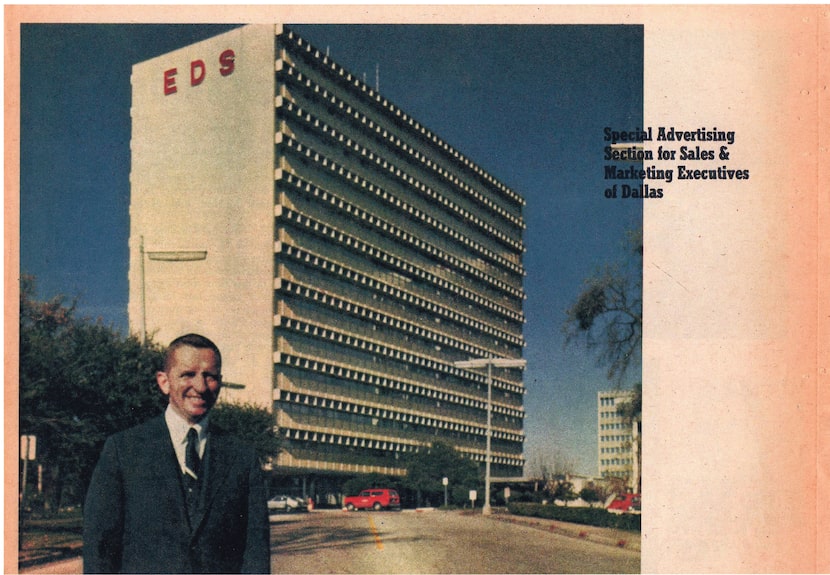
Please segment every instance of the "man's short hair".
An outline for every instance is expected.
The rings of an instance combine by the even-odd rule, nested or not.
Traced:
[[[172,368],[174,352],[178,349],[185,346],[200,349],[209,349],[213,351],[215,355],[217,364],[217,369],[221,370],[222,359],[219,349],[216,344],[206,337],[199,334],[191,333],[177,337],[171,342],[167,348],[164,357],[163,369],[166,373]]]

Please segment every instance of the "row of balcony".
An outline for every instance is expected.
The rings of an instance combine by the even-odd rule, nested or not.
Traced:
[[[287,288],[280,293],[290,297],[283,297],[277,302],[276,315],[301,320],[324,327],[334,328],[368,341],[381,341],[387,345],[444,363],[470,357],[501,357],[491,351],[495,346],[483,347],[466,343],[458,338],[458,334],[441,333],[393,314],[389,314],[372,308],[351,303],[345,299],[326,297],[325,302],[315,297],[317,293],[303,287],[299,294],[282,282]],[[497,385],[497,390],[515,394],[519,401],[524,393],[520,372],[499,370],[502,376],[497,380],[507,382],[503,385]]]
[[[480,332],[512,342],[517,345],[523,345],[521,338],[492,324],[471,317],[447,306],[444,301],[423,297],[399,286],[393,285],[388,281],[382,281],[330,260],[319,253],[314,253],[302,248],[277,242],[274,247],[275,253],[305,264],[314,268],[343,278],[355,284],[399,300],[414,309],[419,309],[440,321],[447,320]],[[275,278],[275,289],[279,289],[279,278]]]
[[[305,355],[287,342],[283,337],[278,340],[279,350],[274,353],[274,365],[284,365],[323,374],[342,379],[357,381],[385,389],[396,390],[415,395],[481,410],[486,410],[488,402],[473,394],[465,394],[458,392],[449,392],[444,388],[435,386],[414,378],[390,377],[387,372],[374,369],[370,366],[356,366],[349,363],[333,361],[324,361],[313,355]],[[500,404],[494,400],[492,404],[492,412],[509,418],[515,418],[520,421],[524,418],[523,409]]]
[[[429,443],[415,445],[388,440],[346,436],[332,432],[285,428],[280,427],[284,438],[289,441],[314,443],[320,445],[333,445],[369,451],[370,450],[403,453],[418,453],[423,447],[429,447]],[[523,465],[524,459],[520,456],[510,456],[491,454],[491,464],[518,466]],[[459,451],[474,461],[481,463],[486,462],[486,453],[467,449],[459,446]]]
[[[412,353],[407,349],[389,345],[387,343],[356,336],[352,333],[322,325],[312,323],[307,321],[277,316],[274,321],[276,327],[296,332],[324,342],[328,341],[343,347],[347,347],[365,354],[372,354],[372,364],[384,358],[391,360],[387,365],[391,370],[392,362],[405,363],[409,366],[421,369],[424,373],[435,374],[452,377],[462,381],[468,381],[469,370],[463,370],[439,359],[427,357]],[[495,390],[504,389],[520,396],[524,390],[518,385],[499,379],[494,384]],[[460,389],[456,389],[457,393],[465,393]]]
[[[449,388],[441,388],[441,393],[429,393],[427,389],[419,393],[409,391],[409,386],[381,387],[368,380],[338,378],[328,373],[311,371],[285,364],[275,366],[275,387],[274,396],[280,395],[280,390],[304,394],[310,397],[308,405],[315,406],[317,401],[314,397],[335,401],[347,401],[361,405],[371,406],[422,417],[431,417],[451,423],[484,427],[486,420],[486,411],[477,406],[445,399],[455,395],[454,390]],[[511,413],[491,413],[492,427],[518,437],[524,437],[523,419]],[[368,363],[354,366],[361,372],[374,373],[377,366]],[[521,410],[521,405],[503,401],[496,396],[492,403]],[[401,378],[394,374],[386,374],[392,381],[411,381],[412,378]]]
[[[330,202],[305,194],[299,195],[292,187],[283,186],[277,202],[283,210],[296,211],[313,222],[314,230],[324,220],[332,226],[344,228],[372,239],[377,250],[405,255],[413,265],[430,270],[445,279],[452,278],[465,280],[469,285],[481,286],[480,294],[491,299],[516,300],[520,303],[525,297],[521,282],[523,275],[515,273],[509,276],[500,270],[488,274],[484,262],[477,259],[478,266],[472,264],[458,256],[450,253],[452,246],[432,238],[424,239],[416,228],[406,229],[404,222],[393,223],[376,214],[332,194],[327,194]]]
[[[472,200],[472,205],[483,207],[498,218],[496,225],[508,224],[521,230],[526,228],[521,216],[515,215],[459,178],[457,174],[460,170],[452,173],[436,162],[432,160],[415,147],[410,145],[344,101],[303,76],[302,72],[287,67],[287,76],[299,82],[300,87],[312,97],[317,98],[319,102],[308,102],[312,106],[322,106],[335,111],[337,119],[350,120],[350,125],[341,130],[323,122],[308,110],[302,108],[296,100],[290,98],[274,101],[283,105],[283,109],[311,128],[326,135],[339,146],[352,150],[375,161],[376,155],[381,163],[392,163],[342,132],[355,133],[355,129],[364,131],[383,148],[397,151],[398,155],[412,164],[415,169],[424,171],[424,175],[433,175],[440,186],[445,185],[461,197]],[[428,196],[435,200],[439,192],[424,184]],[[459,210],[468,210],[457,205]]]
[[[302,395],[304,399],[302,405],[310,409],[322,404],[323,400],[330,402],[346,402],[384,410],[393,413],[410,414],[414,416],[432,417],[453,424],[485,428],[486,412],[476,408],[422,395],[409,393],[403,389],[382,388],[367,382],[331,377],[322,373],[299,369],[282,364],[276,369],[273,397],[283,397],[283,391]],[[493,413],[491,427],[518,438],[524,438],[523,423],[522,419]],[[461,431],[462,429],[451,428],[452,431]]]
[[[487,322],[497,329],[503,329],[515,334],[521,334],[524,317],[520,300],[482,292],[469,283],[462,285],[442,278],[445,270],[426,270],[417,267],[395,254],[377,250],[375,246],[355,239],[353,235],[341,235],[336,229],[318,220],[310,219],[288,208],[282,208],[276,228],[276,239],[279,245],[291,246],[310,254],[325,254],[326,260],[350,269],[356,273],[405,290],[415,296],[447,304],[464,312],[471,320]],[[368,297],[364,290],[363,297]]]
[[[438,220],[432,215],[415,207],[387,191],[350,171],[336,174],[342,177],[348,185],[364,193],[370,193],[409,218],[427,227],[431,234],[446,238],[453,243],[459,244],[479,257],[502,269],[506,270],[515,277],[523,277],[526,273],[521,265],[479,243],[472,241],[468,236]],[[354,217],[367,221],[388,233],[387,228],[392,225],[385,220],[372,215],[330,191],[306,180],[293,173],[277,170],[275,174],[275,179],[341,210],[350,210]],[[401,237],[410,237],[413,235],[401,230]],[[374,217],[377,221],[369,220]]]
[[[335,454],[331,453],[321,454],[318,449],[303,449],[291,444],[282,448],[274,463],[275,466],[292,469],[305,469],[339,473],[362,474],[374,473],[391,476],[400,476],[405,475],[406,471],[402,466],[383,465],[379,463],[366,463],[374,458],[352,453]]]
[[[283,44],[286,50],[294,48],[300,52],[304,52],[307,60],[313,63],[319,70],[328,72],[332,79],[338,79],[342,86],[359,97],[363,97],[368,102],[372,102],[391,119],[397,119],[408,125],[411,133],[419,135],[444,154],[448,158],[474,173],[483,181],[505,196],[509,200],[524,206],[524,201],[520,196],[452,147],[363,82],[333,61],[326,55],[321,55],[319,51],[287,27],[282,37],[287,41]]]
[[[426,284],[427,288],[442,290],[517,323],[522,323],[524,319],[523,314],[507,307],[473,290],[450,281],[362,240],[351,234],[289,208],[277,205],[275,217],[302,228],[334,244],[350,250],[359,256],[361,262],[373,261],[406,277],[419,280],[421,284]],[[521,296],[521,290],[513,290],[518,292],[517,296]]]
[[[353,284],[339,281],[334,278],[321,278],[316,269],[304,267],[301,262],[293,262],[282,260],[277,267],[278,280],[275,280],[276,314],[284,294],[305,303],[315,311],[338,315],[331,320],[342,321],[345,314],[363,325],[367,325],[374,331],[386,332],[387,337],[402,339],[408,343],[413,337],[440,352],[446,347],[465,357],[514,357],[521,354],[523,343],[520,337],[510,334],[507,339],[477,331],[462,325],[428,316],[420,310],[411,308],[400,300],[376,291],[368,292]],[[398,287],[406,284],[394,276],[386,279],[385,283]],[[325,279],[325,285],[321,286],[321,279]]]
[[[477,372],[462,369],[445,362],[423,359],[419,362],[404,363],[410,356],[403,350],[354,337],[344,332],[317,326],[293,319],[284,318],[280,321],[282,330],[277,336],[279,342],[285,336],[285,342],[280,351],[309,357],[325,354],[327,362],[366,374],[359,377],[354,381],[393,392],[398,391],[404,394],[414,393],[440,404],[460,405],[479,412],[482,418],[485,408],[486,386],[485,376]],[[519,425],[523,417],[522,396],[525,389],[514,382],[494,376],[492,399],[494,413],[518,420]],[[378,386],[381,380],[369,376],[382,370],[391,383]],[[303,368],[309,367],[303,362]]]
[[[299,266],[289,266],[283,262],[277,269],[281,279],[274,313],[294,318],[303,318],[326,325],[339,325],[349,332],[369,337],[382,338],[389,343],[414,349],[420,349],[427,353],[441,352],[441,357],[447,357],[448,353],[463,357],[498,357],[502,355],[515,356],[521,350],[519,345],[510,346],[495,338],[491,339],[449,323],[438,324],[409,311],[406,307],[394,302],[387,302],[375,294],[370,298],[353,288],[345,288],[340,285],[327,285],[328,290],[322,291],[312,286],[319,283],[319,277]],[[338,287],[337,296],[330,295]],[[368,302],[372,305],[365,305],[357,301]]]
[[[453,418],[445,418],[430,414],[420,413],[412,409],[394,409],[387,405],[376,402],[372,403],[364,401],[358,402],[340,397],[328,397],[309,393],[305,391],[283,390],[277,389],[275,394],[280,402],[306,407],[326,414],[318,416],[308,416],[301,418],[297,415],[291,415],[291,423],[280,423],[280,427],[296,426],[300,422],[320,428],[335,429],[342,433],[345,428],[362,435],[371,434],[382,434],[387,439],[394,440],[421,435],[425,437],[450,433],[457,437],[468,436],[466,440],[472,446],[483,442],[486,437],[487,429],[485,424],[476,425],[468,420]],[[524,439],[524,434],[493,425],[491,438],[506,444],[515,444],[520,449]],[[422,427],[428,431],[419,433],[409,431],[403,434],[391,434],[392,429],[385,430],[381,422],[403,426]],[[337,420],[338,414],[360,416],[373,421],[369,426]],[[286,416],[286,412],[280,411],[280,417]],[[397,427],[398,431],[404,427]]]
[[[454,214],[459,222],[463,222],[475,230],[480,230],[493,239],[517,253],[523,253],[525,249],[520,236],[516,237],[505,233],[498,227],[482,220],[470,211],[461,208],[443,196],[399,168],[363,149],[357,157],[368,162],[374,162],[376,167],[380,172],[402,184],[405,189],[414,189],[429,197],[440,207]],[[348,172],[352,179],[366,180],[361,175],[356,173],[306,144],[300,142],[289,134],[283,134],[280,142],[311,161],[335,173],[339,172],[341,176]],[[275,141],[281,138],[275,135]]]

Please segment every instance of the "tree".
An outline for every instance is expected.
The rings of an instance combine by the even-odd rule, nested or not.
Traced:
[[[101,323],[75,317],[75,302],[67,304],[63,295],[44,302],[35,300],[35,279],[30,276],[22,276],[20,285],[19,346],[19,413],[21,434],[36,435],[38,444],[37,462],[43,466],[45,504],[48,509],[81,502],[105,438],[115,432],[141,422],[160,412],[164,399],[156,385],[154,375],[161,365],[162,350],[150,341],[144,344],[134,337],[123,337]]]
[[[75,317],[75,302],[67,303],[64,295],[45,302],[37,301],[35,278],[23,275],[20,287],[20,374],[20,433],[37,436],[37,460],[44,468],[45,503],[48,509],[56,509],[65,504],[81,503],[105,439],[112,434],[145,421],[161,413],[168,400],[158,388],[154,374],[162,367],[164,350],[150,339],[143,343],[135,336],[123,337],[111,328],[85,318]],[[263,461],[278,454],[280,445],[274,414],[252,405],[221,403],[214,408],[211,420],[252,443]]]
[[[458,452],[453,445],[439,440],[409,456],[406,466],[407,473],[403,485],[416,492],[417,505],[420,506],[423,497],[430,501],[443,501],[443,477],[449,478],[448,493],[450,502],[457,504],[467,501],[470,490],[477,489],[481,482],[481,475],[478,465]]]
[[[211,425],[215,425],[249,442],[254,448],[261,462],[265,463],[278,455],[281,448],[281,439],[278,432],[275,414],[267,409],[250,403],[219,402],[211,411]]]
[[[567,343],[582,341],[588,348],[596,353],[598,364],[608,366],[607,377],[617,388],[621,386],[632,366],[638,364],[641,359],[642,331],[642,276],[643,242],[642,229],[626,232],[625,257],[618,263],[606,266],[587,279],[575,302],[566,312],[566,319],[563,326]],[[627,421],[631,430],[642,418],[642,387],[640,382],[634,386],[632,400],[619,406],[618,411]],[[641,462],[640,435],[636,434],[635,450],[636,482],[634,489],[639,492]]]
[[[642,409],[642,387],[641,383],[637,383],[633,387],[631,399],[629,401],[623,402],[617,405],[617,413],[624,419],[626,423],[631,424],[641,415]]]
[[[551,497],[556,501],[557,500],[564,501],[566,506],[568,502],[577,498],[577,494],[573,490],[573,483],[565,479],[561,479],[556,482],[551,491]]]
[[[619,387],[631,367],[641,359],[642,327],[642,262],[643,250],[642,229],[626,233],[626,256],[621,262],[603,267],[585,281],[583,288],[573,305],[567,309],[563,328],[567,343],[583,341],[589,349],[596,352],[598,364],[607,366],[609,379]]]
[[[603,499],[602,495],[600,491],[597,487],[592,485],[589,485],[580,490],[579,495],[580,498],[591,506],[595,503],[602,501]]]

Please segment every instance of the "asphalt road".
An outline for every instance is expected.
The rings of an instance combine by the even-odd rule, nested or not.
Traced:
[[[323,573],[410,574],[455,573],[636,573],[640,571],[640,555],[638,550],[613,545],[475,514],[455,512],[364,512],[330,512],[291,516],[272,525],[272,573],[301,574]]]
[[[290,574],[359,573],[363,574],[526,573],[640,573],[640,545],[614,545],[616,534],[602,540],[603,530],[559,527],[552,531],[546,524],[530,525],[526,522],[513,522],[501,517],[455,512],[372,512],[317,511],[310,513],[280,515],[272,518],[272,574]],[[83,571],[81,558],[32,567],[20,571],[26,573],[79,574]],[[577,533],[586,533],[586,538],[578,537]]]

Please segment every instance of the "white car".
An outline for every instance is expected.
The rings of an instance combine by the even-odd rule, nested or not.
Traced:
[[[307,511],[307,504],[304,499],[297,497],[286,495],[275,495],[269,499],[267,503],[269,512],[273,513],[278,512],[284,512],[288,513],[296,511]]]

